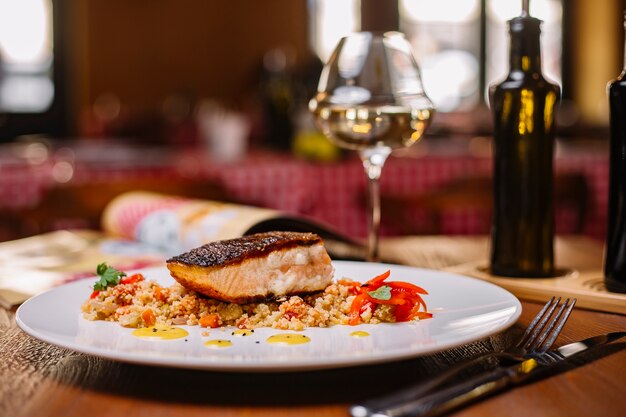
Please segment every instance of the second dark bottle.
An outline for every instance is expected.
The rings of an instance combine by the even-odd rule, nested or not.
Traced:
[[[625,58],[624,69],[618,78],[609,83],[608,92],[610,107],[610,138],[609,142],[610,150],[609,201],[608,208],[608,225],[604,269],[606,286],[609,291],[626,293],[626,40],[625,42]],[[626,28],[626,12],[624,27]]]
[[[543,77],[541,66],[540,33],[541,21],[526,14],[509,20],[510,42],[510,71],[505,81],[490,88],[490,97],[494,126],[493,216],[491,238],[491,257],[490,272],[495,275],[522,277],[547,277],[554,274],[554,254],[553,245],[555,229],[554,222],[553,189],[554,111],[560,97],[560,88]]]

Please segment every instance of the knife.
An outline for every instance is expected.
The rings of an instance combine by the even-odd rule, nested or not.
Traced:
[[[626,336],[626,332],[612,332],[571,343],[537,356],[530,358],[511,366],[501,367],[479,374],[467,380],[457,383],[438,391],[401,403],[388,407],[376,407],[376,403],[383,404],[387,402],[374,400],[364,404],[351,406],[350,412],[353,417],[414,417],[437,416],[460,406],[503,390],[509,387],[519,385],[548,376],[560,370],[563,365],[572,361],[583,353]]]

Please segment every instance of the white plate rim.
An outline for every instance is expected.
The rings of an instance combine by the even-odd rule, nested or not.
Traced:
[[[371,266],[377,270],[386,269],[396,269],[412,270],[417,273],[425,273],[452,277],[465,280],[470,283],[495,289],[507,297],[514,310],[501,325],[488,331],[479,332],[472,336],[460,337],[448,343],[441,343],[434,347],[418,351],[409,350],[373,353],[369,356],[355,357],[348,360],[340,358],[326,358],[322,360],[301,360],[293,362],[276,361],[256,362],[252,363],[240,362],[203,363],[202,361],[191,361],[187,358],[169,357],[145,357],[138,353],[126,352],[122,355],[109,349],[103,349],[93,346],[70,343],[55,337],[50,337],[34,328],[24,318],[24,312],[43,297],[61,291],[69,286],[92,283],[94,278],[86,278],[53,288],[32,297],[18,307],[15,317],[18,327],[32,337],[55,346],[106,359],[127,363],[200,370],[236,372],[284,372],[318,370],[378,364],[416,358],[436,353],[481,340],[505,330],[513,325],[521,315],[522,307],[520,301],[506,289],[484,280],[449,272],[391,264],[359,262],[355,261],[332,261],[337,266]],[[129,273],[142,272],[147,274],[153,270],[161,270],[165,267],[151,267],[129,272]],[[406,326],[406,323],[369,325],[371,326]],[[116,323],[109,322],[110,326],[116,326],[127,331]],[[80,303],[75,314],[80,315]],[[193,328],[197,326],[179,326]],[[89,296],[86,290],[85,297]]]

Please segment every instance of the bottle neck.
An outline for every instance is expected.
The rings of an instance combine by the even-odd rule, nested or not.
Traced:
[[[510,72],[520,72],[533,74],[536,73],[541,73],[541,55],[539,21],[536,19],[528,17],[513,18],[509,23],[510,31]]]

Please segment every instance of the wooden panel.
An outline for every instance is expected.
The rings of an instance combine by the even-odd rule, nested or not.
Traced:
[[[616,37],[616,29],[621,26],[620,0],[595,1],[589,0],[578,0],[576,4],[575,15],[574,54],[574,97],[580,109],[582,121],[591,124],[608,124],[608,102],[606,94],[606,86],[608,82],[619,74],[620,63],[617,53],[620,49],[618,45],[622,45],[623,37]]]
[[[287,45],[300,53],[307,50],[307,17],[306,1],[267,0],[262,2],[241,2],[188,0],[183,2],[172,0],[93,0],[88,5],[88,57],[85,70],[89,72],[86,98],[90,103],[100,94],[110,92],[119,96],[123,104],[142,107],[154,107],[171,93],[192,92],[197,96],[229,99],[250,88],[265,51],[276,46]]]

